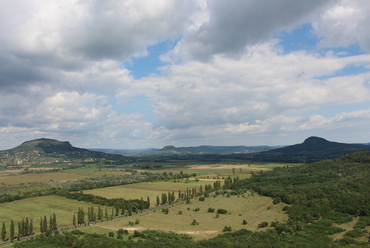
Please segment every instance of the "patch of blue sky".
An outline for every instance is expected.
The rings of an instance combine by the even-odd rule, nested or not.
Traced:
[[[314,78],[320,80],[325,80],[334,77],[338,77],[352,75],[357,75],[363,73],[369,72],[369,69],[362,65],[347,65],[347,66],[337,71],[333,74],[329,75],[326,75],[319,77]]]
[[[140,95],[135,97],[134,101],[131,102],[124,106],[120,106],[116,98],[110,98],[109,101],[112,107],[112,110],[125,114],[139,114],[145,116],[146,121],[151,122],[151,123],[155,121],[156,117],[153,111],[153,108],[150,103],[150,99],[146,96],[144,95]]]
[[[156,69],[166,64],[165,62],[161,61],[159,57],[173,49],[179,40],[180,39],[174,40],[167,40],[163,41],[151,46],[147,47],[147,51],[148,55],[143,57],[131,57],[129,62],[125,64],[126,68],[131,71],[131,73],[135,79],[140,79],[140,78],[149,76],[151,74],[160,74],[160,71]]]
[[[279,40],[278,46],[282,47],[284,50],[283,54],[288,54],[294,51],[303,50],[310,51],[315,50],[318,42],[318,37],[311,33],[312,27],[313,26],[309,23],[300,26],[294,29],[290,33],[285,30],[274,34],[274,38]]]
[[[278,46],[282,47],[284,50],[283,54],[288,54],[294,51],[304,50],[309,51],[313,50],[324,55],[331,50],[336,56],[341,57],[360,55],[365,53],[361,48],[358,43],[354,44],[344,47],[343,46],[333,47],[318,48],[317,46],[322,38],[318,37],[314,34],[312,32],[313,29],[311,23],[306,23],[294,29],[290,32],[284,30],[280,32],[274,34],[274,38],[279,40]]]

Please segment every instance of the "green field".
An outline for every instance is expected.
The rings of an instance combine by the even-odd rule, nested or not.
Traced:
[[[78,208],[81,207],[87,212],[87,208],[93,205],[97,211],[98,204],[96,205],[84,202],[66,199],[66,198],[55,196],[43,196],[41,197],[37,197],[24,199],[7,203],[1,203],[0,219],[0,223],[5,222],[9,235],[10,222],[12,218],[15,222],[15,232],[17,232],[17,222],[27,217],[33,219],[34,232],[38,233],[40,225],[40,217],[45,215],[49,218],[50,215],[56,214],[58,229],[62,228],[71,227],[73,218],[73,212],[77,213]]]
[[[204,202],[200,201],[196,198],[192,199],[190,205],[184,202],[170,206],[168,214],[162,213],[161,209],[158,209],[119,219],[94,225],[90,227],[92,233],[96,227],[100,233],[104,228],[108,231],[116,231],[121,228],[129,230],[130,233],[136,230],[155,230],[170,231],[193,236],[196,239],[210,238],[222,233],[222,229],[226,226],[231,226],[233,230],[238,230],[244,228],[253,231],[258,230],[258,224],[266,220],[269,224],[273,221],[285,222],[289,217],[281,210],[287,204],[281,203],[277,205],[273,205],[271,198],[257,195],[252,196],[250,193],[245,193],[244,196],[222,196],[206,198]],[[216,219],[216,212],[218,208],[226,209],[229,213],[220,215]],[[134,222],[139,219],[140,224],[132,226],[128,225],[129,221]],[[206,211],[211,207],[216,209],[215,213],[210,213]],[[190,225],[194,218],[200,225]],[[243,220],[247,221],[248,225],[242,225]],[[193,211],[197,208],[201,209],[198,211]],[[182,210],[182,214],[178,213]]]
[[[174,191],[177,200],[178,193],[179,189],[182,193],[186,192],[187,188],[190,189],[196,187],[198,191],[201,184],[204,187],[207,184],[211,184],[213,188],[213,181],[201,181],[195,182],[194,180],[190,180],[187,184],[185,179],[181,181],[176,183],[172,182],[162,182],[164,181],[156,182],[150,182],[131,184],[97,189],[89,190],[84,191],[85,194],[91,194],[101,196],[107,198],[113,198],[136,199],[140,199],[141,197],[146,200],[149,196],[152,207],[156,202],[157,196],[161,196],[162,193],[166,193]]]
[[[79,171],[74,170],[55,172],[48,172],[37,174],[38,173],[26,174],[21,174],[17,173],[5,172],[0,173],[0,183],[11,184],[37,182],[58,181],[77,180],[89,177],[89,178],[98,177],[105,175],[109,176],[116,175],[120,175],[127,174],[126,172],[116,171],[99,171],[95,169],[83,169]]]

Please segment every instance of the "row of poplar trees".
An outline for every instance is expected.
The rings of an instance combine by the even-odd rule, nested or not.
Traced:
[[[200,185],[198,193],[196,187],[192,188],[187,188],[186,192],[182,194],[180,190],[179,189],[178,195],[178,199],[183,199],[187,197],[190,197],[202,194],[206,192],[210,192],[215,189],[216,190],[220,188],[221,188],[221,181],[215,181],[213,185],[213,188],[211,184],[206,184],[203,188],[203,185]],[[168,192],[168,194],[164,193],[162,193],[161,197],[157,195],[156,204],[157,205],[162,205],[167,203],[172,204],[175,200],[175,193],[173,192]]]
[[[33,222],[31,218],[26,217],[25,220],[23,217],[22,221],[18,221],[18,233],[16,237],[15,235],[15,226],[14,221],[12,218],[10,224],[9,237],[9,241],[13,241],[15,237],[18,241],[21,237],[24,237],[29,236],[34,234],[34,231]],[[44,218],[40,217],[40,232],[43,233],[47,231],[48,230],[53,231],[57,230],[57,225],[56,216],[54,212],[53,216],[50,216],[49,223],[49,230],[48,227],[48,223],[47,218],[45,215]],[[1,238],[3,242],[7,239],[6,234],[7,234],[5,222],[3,222],[3,224],[1,232]]]

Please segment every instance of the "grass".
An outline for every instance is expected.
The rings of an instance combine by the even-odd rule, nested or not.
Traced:
[[[280,203],[274,206],[271,198],[246,193],[244,197],[232,196],[228,197],[221,195],[215,198],[211,197],[202,202],[195,198],[191,200],[191,204],[180,203],[176,204],[169,208],[169,213],[165,214],[159,209],[150,211],[108,222],[100,223],[94,226],[100,229],[104,227],[108,231],[116,231],[121,228],[126,229],[130,232],[150,229],[153,230],[170,231],[193,236],[196,239],[210,238],[222,233],[224,226],[231,226],[233,231],[245,228],[252,231],[258,230],[258,224],[264,221],[268,222],[269,224],[273,221],[285,222],[289,217],[281,210],[286,204]],[[216,213],[208,213],[207,210],[210,207],[217,209],[223,208],[229,212],[216,218]],[[138,217],[140,224],[132,226],[128,225],[129,221],[134,222]],[[190,225],[194,218],[200,225]],[[247,221],[248,225],[242,225],[243,220]],[[197,208],[201,209],[198,212],[193,210]],[[270,227],[262,229],[263,230],[270,229]],[[181,216],[178,211],[182,211]],[[94,227],[90,227],[93,232]]]
[[[87,212],[87,208],[93,205],[97,212],[98,205],[90,204],[89,203],[72,200],[61,197],[55,196],[43,196],[41,197],[37,197],[24,199],[7,203],[1,203],[0,219],[0,223],[5,222],[7,228],[7,232],[9,235],[10,222],[12,218],[15,222],[15,232],[17,232],[17,222],[27,217],[33,220],[34,231],[39,232],[40,222],[40,217],[46,215],[49,222],[49,216],[54,214],[56,214],[58,229],[72,226],[73,212],[77,213],[78,208],[80,207],[84,208],[86,214]]]
[[[89,190],[84,191],[85,194],[91,194],[100,196],[108,198],[116,198],[135,199],[139,199],[142,197],[145,201],[149,196],[152,207],[156,202],[157,195],[161,197],[161,193],[175,192],[176,200],[177,198],[179,189],[182,192],[186,192],[187,188],[191,189],[195,187],[199,190],[200,185],[203,185],[203,189],[206,184],[211,184],[213,188],[213,181],[200,181],[196,182],[191,179],[187,184],[185,180],[183,180],[175,183],[171,181],[167,182],[159,181],[161,182],[150,182],[131,184],[97,189]]]
[[[128,174],[124,172],[108,171],[107,172],[87,169],[88,170],[75,171],[71,170],[69,171],[53,172],[39,173],[41,174],[33,173],[29,174],[7,173],[0,173],[0,183],[11,184],[25,183],[36,182],[46,182],[51,180],[56,181],[78,180],[89,177],[93,178],[94,177],[98,177],[102,176],[106,174],[107,176]]]

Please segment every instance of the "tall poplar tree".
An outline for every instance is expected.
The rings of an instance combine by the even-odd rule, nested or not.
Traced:
[[[42,217],[40,217],[40,232],[43,233],[44,232],[43,223]]]
[[[54,212],[53,217],[53,230],[57,230],[57,224],[56,215]]]
[[[29,230],[29,234],[27,235],[32,235],[33,233],[33,224],[32,219],[30,219]]]
[[[149,209],[150,207],[150,199],[148,195],[147,199],[147,203]]]
[[[46,215],[44,215],[43,224],[43,232],[46,232],[48,230],[48,226],[47,219]]]
[[[4,241],[6,237],[6,229],[5,222],[3,222],[3,224],[1,234],[2,241]]]
[[[18,222],[18,232],[17,239],[19,242],[21,234],[21,227],[22,229],[21,224],[21,222]]]
[[[76,229],[76,216],[74,212],[73,215],[73,225]]]
[[[13,219],[11,219],[10,230],[10,241],[13,242],[14,236],[14,223]]]

